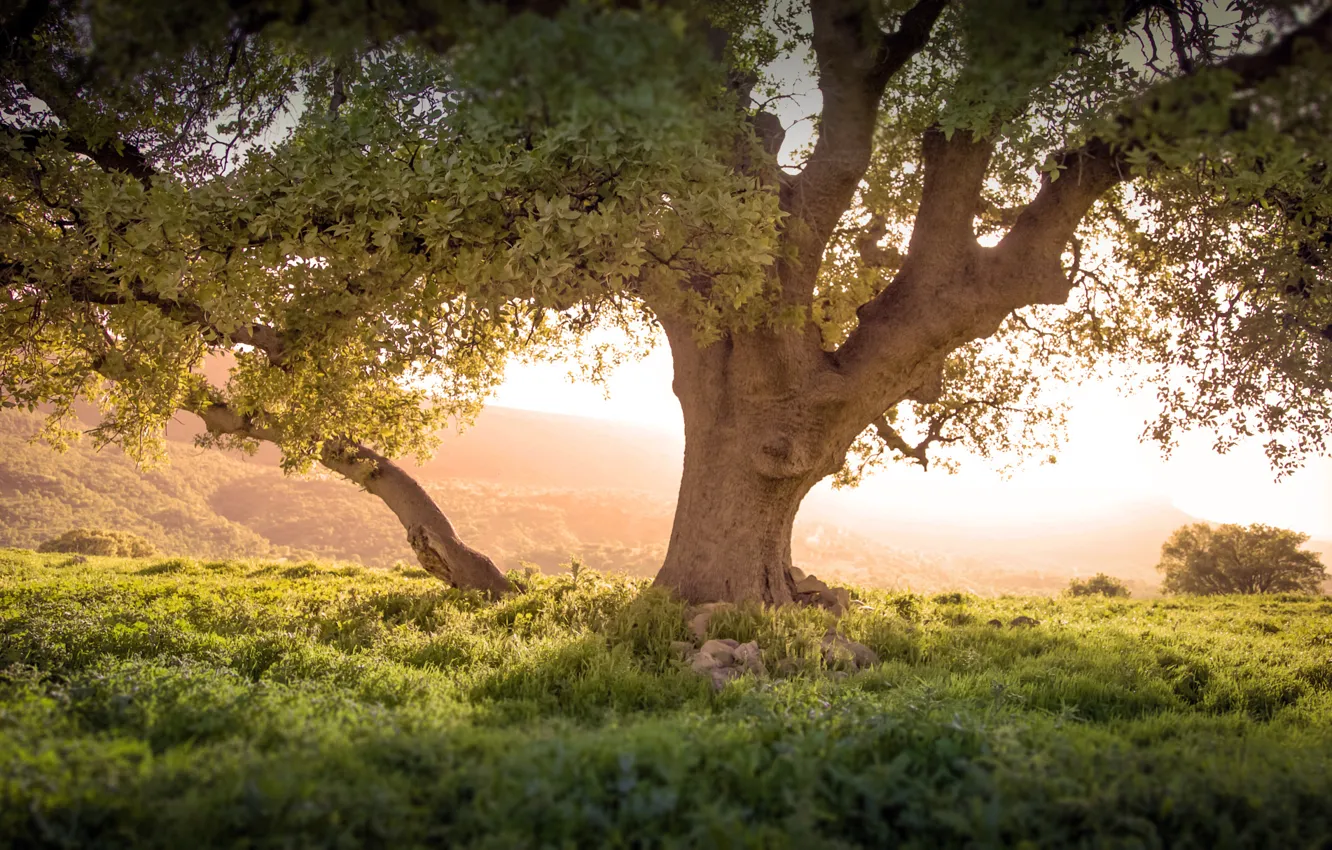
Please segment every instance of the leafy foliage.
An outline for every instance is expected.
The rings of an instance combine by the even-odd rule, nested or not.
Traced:
[[[1130,590],[1121,580],[1103,573],[1099,573],[1087,579],[1072,579],[1066,592],[1069,596],[1080,597],[1099,595],[1113,598],[1117,597],[1124,598],[1131,596]]]
[[[1249,433],[1267,434],[1273,463],[1286,470],[1323,446],[1329,420],[1327,283],[1322,279],[1327,217],[1324,53],[1281,48],[1271,70],[1256,53],[1304,21],[1299,3],[1246,3],[1225,16],[1201,4],[883,4],[864,29],[891,33],[925,8],[939,6],[921,42],[886,81],[863,181],[827,239],[812,246],[821,263],[808,303],[782,301],[779,266],[797,260],[804,210],[785,209],[757,93],[781,96],[771,68],[783,56],[812,49],[802,5],[690,3],[636,11],[592,4],[469,5],[444,20],[409,3],[364,16],[330,0],[294,19],[278,6],[184,18],[159,4],[109,4],[87,14],[37,15],[4,56],[5,144],[0,380],[7,405],[95,396],[107,413],[98,437],[152,458],[163,422],[178,410],[228,410],[243,418],[211,439],[277,441],[294,469],[318,460],[327,441],[363,442],[388,455],[427,451],[440,418],[472,415],[512,354],[561,343],[597,324],[684,318],[699,341],[814,321],[826,349],[839,350],[905,272],[925,194],[924,135],[936,131],[990,146],[972,237],[992,247],[1042,189],[1085,165],[1093,142],[1113,151],[1119,178],[1065,242],[1066,287],[1053,302],[1023,294],[989,328],[944,344],[933,390],[885,398],[883,427],[864,431],[844,480],[891,456],[921,462],[932,445],[951,468],[959,451],[1047,456],[1057,443],[1062,411],[1039,391],[1115,354],[1156,368],[1165,410],[1151,434],[1167,445],[1189,425],[1227,425],[1220,448]],[[219,386],[198,379],[200,359],[218,351],[237,355],[233,374]],[[714,63],[698,35],[709,27],[726,37]]]
[[[157,554],[154,548],[148,541],[137,535],[128,532],[98,529],[72,529],[41,544],[37,551],[45,553],[71,553],[112,557],[138,558],[151,556]]]
[[[1164,574],[1163,589],[1168,593],[1204,594],[1305,592],[1315,594],[1326,577],[1325,568],[1317,554],[1300,548],[1310,538],[1305,534],[1260,524],[1245,527],[1228,523],[1215,527],[1203,523],[1196,523],[1177,530],[1162,548],[1162,558],[1158,567]]]
[[[330,441],[365,443],[390,456],[424,451],[443,417],[469,417],[499,378],[507,356],[595,324],[598,308],[560,320],[561,311],[644,288],[677,292],[678,280],[703,269],[734,286],[690,307],[705,316],[746,301],[771,248],[772,199],[723,167],[702,140],[722,130],[706,107],[715,74],[666,17],[602,14],[577,5],[552,18],[507,17],[483,6],[452,23],[469,36],[468,49],[446,58],[408,42],[332,58],[276,36],[193,29],[187,42],[159,48],[155,63],[178,58],[191,68],[184,82],[158,66],[106,80],[77,77],[65,62],[111,61],[98,52],[135,37],[109,16],[89,37],[76,18],[55,18],[51,31],[7,60],[4,108],[9,115],[3,250],[7,283],[0,365],[7,405],[55,402],[58,418],[80,394],[96,398],[106,413],[98,438],[121,443],[136,457],[155,457],[163,424],[178,410],[237,414],[243,421],[213,428],[210,441],[275,441],[292,469],[308,468]],[[235,355],[227,381],[209,384],[197,374],[205,355]],[[281,114],[298,95],[330,97],[329,111],[307,108],[292,125]],[[236,130],[216,160],[217,142],[202,128],[219,121]],[[108,148],[129,150],[136,174],[111,167]]]
[[[1320,8],[1282,3],[1239,5],[1228,15],[1201,3],[1112,4],[1100,19],[1079,5],[1001,2],[948,5],[919,55],[888,82],[867,177],[827,249],[813,306],[827,348],[837,348],[863,323],[866,302],[887,300],[909,271],[903,264],[914,246],[924,250],[919,223],[925,176],[921,137],[932,127],[985,140],[993,147],[974,223],[975,234],[987,249],[1007,236],[1043,187],[1090,167],[1089,139],[1122,146],[1122,182],[1104,193],[1079,224],[1060,260],[1069,287],[1053,302],[1019,306],[978,341],[962,344],[945,359],[939,387],[890,406],[886,427],[868,429],[853,448],[843,483],[854,482],[866,469],[891,458],[921,464],[930,452],[948,470],[964,455],[1049,458],[1058,445],[1063,413],[1057,385],[1096,374],[1093,367],[1127,362],[1131,375],[1155,383],[1163,407],[1147,434],[1168,450],[1183,429],[1212,428],[1221,452],[1247,437],[1263,436],[1274,468],[1289,473],[1307,456],[1323,452],[1332,417],[1332,318],[1325,271],[1328,213],[1327,45],[1320,34],[1291,69],[1244,82],[1232,57],[1258,53]],[[1233,66],[1212,74],[1207,65]]]
[[[878,652],[884,663],[847,677],[825,668],[816,647],[829,623],[822,611],[745,607],[713,620],[712,635],[758,640],[771,678],[739,680],[717,694],[676,659],[670,642],[686,638],[682,606],[634,581],[583,572],[553,579],[514,575],[521,592],[494,604],[403,572],[242,561],[69,560],[0,549],[0,842],[21,846],[303,846],[690,845],[833,847],[890,843],[939,846],[1157,843],[1174,846],[1310,845],[1332,832],[1325,799],[1332,788],[1332,687],[1326,602],[1307,597],[1216,598],[1157,601],[944,597],[866,591],[839,627]],[[1039,618],[1036,628],[992,629],[985,621]]]

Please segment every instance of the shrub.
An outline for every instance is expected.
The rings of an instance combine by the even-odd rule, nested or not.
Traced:
[[[1292,592],[1317,593],[1326,576],[1325,568],[1316,553],[1299,548],[1309,539],[1308,535],[1260,524],[1245,527],[1226,523],[1214,528],[1203,522],[1178,528],[1162,548],[1162,557],[1157,569],[1165,573],[1162,589],[1167,593],[1198,594],[1244,594]]]
[[[1072,580],[1067,590],[1067,595],[1077,597],[1100,595],[1108,597],[1129,597],[1132,593],[1121,580],[1103,573],[1098,573],[1094,576],[1084,580],[1076,579]]]
[[[956,591],[952,591],[939,594],[933,597],[932,601],[938,605],[958,605],[968,603],[968,598],[966,594]]]
[[[96,529],[72,529],[57,537],[47,541],[40,546],[38,551],[44,553],[64,553],[116,557],[149,557],[156,554],[155,547],[147,540],[137,535],[127,532]]]

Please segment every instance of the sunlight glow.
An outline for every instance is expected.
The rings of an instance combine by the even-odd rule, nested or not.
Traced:
[[[1317,537],[1332,537],[1332,460],[1324,459],[1277,483],[1257,441],[1241,445],[1223,457],[1212,452],[1207,432],[1188,434],[1168,462],[1155,445],[1137,441],[1143,425],[1154,409],[1150,393],[1123,396],[1105,382],[1072,389],[1068,438],[1054,465],[1025,464],[1006,480],[982,460],[965,461],[961,473],[950,475],[897,464],[871,474],[859,488],[835,492],[825,483],[812,493],[811,502],[826,511],[845,511],[861,517],[888,516],[927,523],[962,522],[977,526],[1088,521],[1109,510],[1145,505],[1172,505],[1194,516],[1217,522],[1261,522],[1299,530]],[[560,364],[514,364],[493,403],[502,406],[633,423],[660,431],[662,441],[683,446],[683,430],[680,410],[671,390],[671,361],[663,344],[642,360],[623,365],[612,374],[605,388],[568,379],[571,366]]]

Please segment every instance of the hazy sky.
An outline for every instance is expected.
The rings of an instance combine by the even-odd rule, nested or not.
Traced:
[[[1210,450],[1211,436],[1203,431],[1188,436],[1169,462],[1163,461],[1158,447],[1136,439],[1155,408],[1151,396],[1124,396],[1102,382],[1073,389],[1067,441],[1054,466],[1025,465],[1006,481],[985,460],[970,460],[956,476],[894,464],[871,475],[859,489],[820,497],[822,502],[929,522],[964,515],[981,524],[1040,518],[1055,522],[1094,517],[1097,512],[1131,504],[1168,502],[1193,515],[1213,521],[1275,524],[1326,538],[1332,537],[1332,460],[1322,459],[1277,484],[1256,439],[1220,457]],[[643,360],[621,366],[608,383],[609,399],[602,387],[568,381],[569,367],[557,364],[513,365],[494,403],[505,406],[624,421],[649,426],[661,432],[661,439],[682,445],[682,418],[671,388],[670,354],[663,344]]]

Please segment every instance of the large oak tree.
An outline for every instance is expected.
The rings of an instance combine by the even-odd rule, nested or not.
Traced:
[[[1037,391],[1044,377],[1111,355],[1154,367],[1163,409],[1150,434],[1168,445],[1181,427],[1215,427],[1220,445],[1257,432],[1280,469],[1322,449],[1332,417],[1332,299],[1323,266],[1331,238],[1327,167],[1332,16],[1321,4],[1110,1],[874,2],[614,4],[405,2],[234,3],[200,16],[166,16],[153,4],[26,4],[5,21],[6,125],[10,147],[4,248],[8,341],[0,350],[0,388],[20,401],[67,400],[109,380],[107,436],[141,436],[176,407],[202,414],[214,433],[278,441],[291,458],[320,461],[381,492],[396,470],[383,455],[418,446],[424,413],[474,404],[514,348],[559,342],[601,320],[657,323],[670,345],[686,434],[684,472],[670,544],[658,581],[692,600],[793,599],[789,536],[801,500],[817,482],[893,455],[923,464],[953,445],[988,451],[1050,419]],[[777,166],[785,129],[766,103],[781,94],[770,69],[789,52],[808,55],[821,97],[814,142],[795,169]],[[242,363],[227,387],[200,387],[193,370],[207,349],[235,349]],[[299,125],[270,142],[279,103],[304,103]],[[459,381],[423,409],[423,376]],[[496,588],[471,574],[435,566],[447,580]]]

